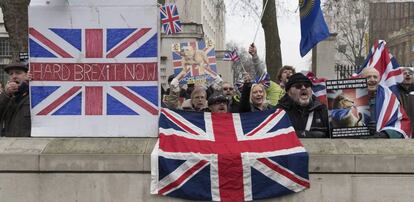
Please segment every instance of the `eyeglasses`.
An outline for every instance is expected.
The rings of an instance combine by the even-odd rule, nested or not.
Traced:
[[[224,91],[230,90],[231,91],[235,89],[232,87],[228,87],[230,88],[223,88]]]
[[[311,84],[309,83],[298,83],[294,84],[291,86],[297,89],[301,89],[303,85],[306,89],[307,88],[311,87]]]

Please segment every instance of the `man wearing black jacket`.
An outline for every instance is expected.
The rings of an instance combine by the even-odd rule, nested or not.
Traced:
[[[5,86],[4,93],[0,93],[0,123],[2,127],[2,136],[11,137],[30,137],[31,127],[30,109],[29,90],[29,79],[27,74],[28,70],[27,66],[23,64],[11,64],[4,68],[5,72],[9,74],[9,80]]]
[[[284,109],[287,112],[293,126],[299,138],[329,138],[329,124],[327,107],[318,101],[316,97],[312,95],[312,83],[307,77],[300,73],[296,73],[290,77],[285,87],[286,93],[281,99],[276,107]]]

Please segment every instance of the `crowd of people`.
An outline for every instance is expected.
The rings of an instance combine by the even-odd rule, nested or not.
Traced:
[[[301,73],[296,73],[292,66],[283,66],[277,75],[276,82],[270,81],[266,84],[256,81],[247,73],[243,73],[243,86],[239,89],[217,76],[211,86],[188,84],[185,90],[180,85],[181,74],[177,77],[172,75],[168,78],[169,89],[162,92],[162,107],[179,110],[220,113],[239,113],[261,111],[278,108],[285,109],[299,138],[330,138],[330,126],[327,106],[319,101],[313,94],[311,80]],[[1,136],[12,137],[30,137],[31,126],[29,92],[29,77],[27,65],[17,64],[12,64],[5,67],[4,71],[9,75],[9,80],[0,92],[0,123],[2,127]],[[407,113],[410,119],[414,119],[414,91],[413,68],[403,68],[404,81],[398,85],[400,95],[399,100]],[[375,95],[380,79],[380,73],[375,68],[366,68],[361,75],[367,79],[367,84],[370,95],[370,107],[371,117],[375,117]],[[385,130],[378,132],[375,126],[376,119],[372,119],[368,126],[373,138],[403,138],[402,134],[394,130]],[[267,72],[265,65],[258,59],[256,47],[252,44],[249,49],[257,75],[263,75]],[[414,126],[411,121],[411,129]]]
[[[228,82],[222,82],[214,87],[196,86],[189,99],[185,100],[180,104],[180,95],[184,91],[189,94],[189,92],[180,88],[178,79],[172,78],[170,84],[170,90],[164,96],[163,103],[164,107],[168,107],[174,109],[206,112],[235,113],[253,112],[279,108],[283,109],[287,112],[289,117],[298,137],[303,138],[326,138],[330,137],[330,123],[327,106],[319,101],[313,94],[312,87],[312,81],[302,73],[296,73],[292,66],[283,66],[279,71],[277,75],[276,82],[271,81],[266,85],[260,82],[256,82],[246,71],[243,75],[243,85],[239,90],[233,86]],[[407,113],[410,119],[414,119],[414,91],[413,68],[403,68],[404,81],[398,85],[400,91],[400,95],[399,99]],[[379,72],[373,68],[366,68],[363,72],[361,76],[367,79],[371,117],[375,117],[375,95],[381,78]],[[395,130],[386,130],[378,131],[376,127],[376,120],[373,118],[367,126],[370,132],[372,138],[404,138],[403,134]],[[266,73],[266,66],[258,59],[256,47],[252,44],[249,48],[249,52],[252,57],[256,75],[262,75]],[[413,129],[413,121],[411,125]]]

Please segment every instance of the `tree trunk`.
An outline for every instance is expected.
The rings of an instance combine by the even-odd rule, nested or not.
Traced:
[[[280,39],[278,29],[276,14],[276,9],[275,0],[263,0],[263,7],[266,3],[268,1],[261,23],[264,30],[266,45],[266,64],[268,72],[270,76],[271,80],[276,81],[276,76],[279,70],[282,66],[281,50],[280,45]]]
[[[0,0],[0,6],[2,10],[6,31],[8,32],[9,36],[12,53],[12,62],[19,62],[19,52],[28,52],[28,5],[30,4],[30,0]]]

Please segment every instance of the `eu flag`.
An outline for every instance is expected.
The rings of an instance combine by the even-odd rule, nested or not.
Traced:
[[[326,23],[323,16],[320,6],[320,0],[299,0],[300,11],[301,23],[301,36],[300,49],[300,53],[302,57],[306,55],[317,43],[327,38],[330,34]]]

